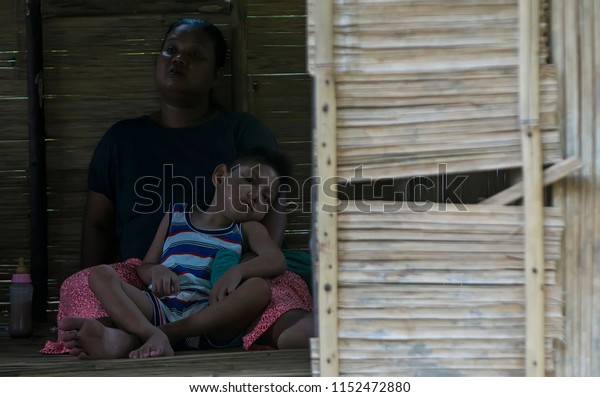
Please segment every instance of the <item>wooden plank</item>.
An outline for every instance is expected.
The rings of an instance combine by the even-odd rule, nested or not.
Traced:
[[[556,183],[582,167],[581,159],[574,157],[551,166],[543,172],[543,184],[546,186]],[[482,201],[481,204],[507,205],[523,197],[523,183],[522,181]]]
[[[39,324],[33,338],[16,340],[8,337],[4,328],[0,334],[0,376],[62,376],[73,377],[86,376],[91,377],[114,376],[182,376],[186,377],[201,376],[250,377],[254,376],[271,377],[287,376],[292,377],[310,376],[310,359],[308,349],[290,350],[278,350],[250,352],[239,349],[228,349],[185,351],[178,352],[175,356],[146,359],[79,360],[68,355],[51,356],[38,353],[46,340],[53,340],[57,337],[49,332],[51,324]]]
[[[567,180],[567,198],[566,219],[570,219],[565,233],[566,301],[566,333],[565,376],[581,376],[580,358],[583,353],[580,348],[581,343],[580,326],[581,305],[580,300],[580,274],[579,267],[581,254],[580,249],[582,216],[581,199],[581,172],[576,176]],[[563,24],[565,32],[563,45],[565,49],[564,66],[565,107],[564,111],[565,123],[565,146],[566,154],[570,156],[581,156],[580,129],[580,64],[579,22],[578,18],[580,5],[578,0],[565,5]]]
[[[167,0],[155,0],[150,2],[146,1],[136,0],[124,2],[119,0],[43,0],[42,7],[45,17],[70,17],[104,15],[147,14],[174,13],[229,13],[230,1],[222,0],[202,0],[179,2],[175,2]]]
[[[581,310],[581,315],[577,322],[581,333],[580,349],[580,376],[593,376],[592,369],[592,363],[595,359],[593,340],[594,331],[592,320],[595,299],[593,285],[595,264],[597,260],[594,256],[594,222],[595,216],[590,216],[595,210],[597,176],[595,172],[595,141],[594,130],[595,109],[594,104],[596,92],[594,92],[594,76],[598,73],[594,69],[594,25],[594,6],[595,0],[581,0],[579,10],[580,74],[580,129],[581,157],[583,162],[582,175],[582,227],[581,231],[582,239],[580,245],[581,254],[579,266],[580,283],[579,287]]]
[[[525,217],[525,262],[527,302],[526,307],[527,322],[526,327],[526,375],[531,376],[545,376],[544,347],[544,315],[545,311],[544,300],[544,255],[543,204],[542,149],[539,125],[539,38],[540,4],[538,0],[519,0],[519,115],[522,134],[523,172]]]
[[[318,257],[317,280],[317,300],[320,376],[337,376],[339,372],[338,337],[338,301],[337,278],[338,274],[337,251],[337,214],[335,194],[327,194],[325,184],[335,180],[337,173],[336,133],[337,113],[335,78],[333,71],[333,0],[326,0],[315,3],[315,13],[317,45],[315,54],[316,126],[315,135],[317,176],[322,179],[317,195],[316,206]],[[336,187],[331,187],[334,192]]]
[[[252,17],[257,16],[269,16],[292,15],[306,15],[306,0],[251,0],[248,5],[248,16]]]
[[[600,6],[597,1],[593,3],[593,34],[592,32],[594,57],[592,73],[594,81],[593,112],[595,115],[593,130],[591,132],[593,137],[595,137],[594,158],[595,169],[594,170],[595,177],[594,190],[594,240],[597,240],[600,235],[600,217],[599,213],[600,209],[600,138],[600,119],[598,115],[600,115],[600,24]],[[592,344],[593,352],[590,353],[592,358],[591,365],[591,372],[592,376],[600,376],[600,363],[594,359],[600,352],[600,305],[597,298],[600,293],[600,271],[598,266],[593,266],[592,299],[593,310],[592,317]],[[600,254],[600,247],[595,243],[593,257],[598,258]]]
[[[565,29],[564,18],[564,12],[565,4],[564,0],[552,0],[550,6],[551,23],[550,21],[552,46],[551,49],[551,62],[556,66],[557,82],[559,95],[557,105],[557,110],[559,126],[559,130],[563,144],[563,153],[565,153],[567,144],[565,130],[565,85],[564,62],[565,53],[564,42]],[[564,217],[567,217],[567,204],[566,189],[568,177],[567,179],[559,181],[552,186],[552,205],[562,208]],[[556,376],[561,377],[566,375],[565,366],[566,368],[566,350],[565,343],[557,343],[555,355],[556,357]],[[558,282],[563,287],[566,293],[566,264],[569,259],[563,254],[559,260],[557,276]],[[567,237],[565,232],[565,242]]]

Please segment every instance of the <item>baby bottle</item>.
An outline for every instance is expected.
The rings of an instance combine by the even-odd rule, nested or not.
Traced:
[[[13,274],[10,287],[10,312],[9,333],[11,337],[18,338],[30,337],[32,333],[32,303],[33,289],[31,277],[24,263],[23,258],[19,258],[19,262],[15,274]]]

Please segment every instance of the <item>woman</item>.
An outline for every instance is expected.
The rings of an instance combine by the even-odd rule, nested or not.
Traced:
[[[89,192],[84,216],[82,242],[82,263],[84,267],[124,260],[112,265],[125,281],[139,288],[144,287],[134,271],[148,250],[159,223],[172,204],[180,202],[193,203],[204,209],[215,192],[209,176],[218,164],[231,162],[238,153],[260,146],[273,150],[277,150],[277,144],[272,134],[250,114],[222,111],[211,98],[211,91],[221,79],[227,50],[225,41],[219,29],[205,21],[193,19],[180,19],[170,26],[165,36],[162,48],[156,62],[155,81],[160,94],[160,109],[151,115],[117,122],[109,129],[98,144],[90,164],[88,179]],[[61,287],[58,320],[66,316],[106,319],[107,314],[89,288],[88,282],[89,268],[68,278]],[[282,244],[286,220],[280,199],[262,221],[275,243]],[[42,353],[59,354],[69,351],[61,342],[61,330],[59,330],[59,342],[47,342]],[[287,323],[296,323],[295,318],[311,309],[305,306],[290,309]],[[206,176],[206,180],[197,176]]]

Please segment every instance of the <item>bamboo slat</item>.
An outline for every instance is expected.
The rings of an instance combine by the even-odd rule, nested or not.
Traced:
[[[580,128],[579,137],[581,146],[580,153],[583,164],[581,176],[583,182],[581,186],[581,209],[583,217],[581,226],[580,255],[580,260],[583,265],[579,265],[580,312],[578,320],[578,326],[581,333],[580,346],[582,352],[593,352],[598,351],[595,344],[599,339],[598,332],[594,330],[594,312],[599,310],[595,308],[594,279],[596,275],[594,264],[598,261],[595,256],[595,241],[588,236],[595,236],[595,211],[597,207],[597,191],[600,180],[599,176],[596,172],[597,152],[596,146],[595,125],[597,116],[595,105],[598,93],[595,89],[595,80],[600,73],[594,66],[594,10],[596,1],[581,0],[579,6],[578,30],[581,49],[579,54],[580,104]],[[582,376],[593,376],[593,370],[597,365],[592,364],[593,360],[590,355],[583,355],[579,357]]]
[[[526,308],[526,375],[531,376],[541,376],[545,375],[544,354],[545,315],[544,280],[543,180],[542,169],[543,165],[542,144],[539,122],[540,105],[539,100],[539,68],[540,4],[539,0],[520,0],[519,5],[520,34],[519,47],[519,117],[521,128],[523,163],[524,204],[526,212],[525,227],[525,272],[527,301]]]
[[[544,187],[555,183],[582,167],[582,161],[578,158],[570,158],[554,165],[545,170],[543,174],[543,181]],[[507,205],[523,197],[523,181],[511,186],[511,187],[492,196],[482,201],[481,204]]]
[[[600,176],[600,165],[598,159],[600,152],[600,141],[598,138],[600,135],[600,119],[598,116],[600,113],[600,100],[599,98],[600,90],[600,7],[599,3],[594,1],[592,9],[593,17],[592,21],[593,29],[592,33],[594,58],[593,61],[592,76],[594,83],[594,92],[592,108],[595,115],[594,124],[592,127],[592,135],[595,139],[594,144],[595,183],[594,196],[594,234],[596,237],[600,235],[600,217],[597,212],[600,210],[598,189]],[[600,308],[595,298],[600,290],[600,273],[597,267],[593,268],[592,294],[594,297],[594,309],[592,314],[593,346],[596,347],[600,345],[600,313]],[[591,373],[595,376],[600,373],[600,363],[593,359],[591,365]],[[597,258],[600,254],[600,250],[595,243],[594,248],[593,258]]]
[[[565,27],[563,22],[565,5],[564,0],[555,0],[550,2],[550,8],[548,11],[550,15],[550,22],[551,31],[549,37],[552,43],[551,53],[549,55],[551,62],[555,64],[557,77],[557,83],[559,95],[558,100],[558,111],[559,129],[563,146],[563,153],[567,153],[566,148],[568,144],[565,132],[565,99],[564,62],[564,33]],[[563,217],[567,214],[566,188],[569,177],[555,183],[552,188],[552,204],[563,209]],[[556,345],[556,376],[561,377],[565,376],[565,363],[566,359],[565,350],[565,344],[566,343]],[[559,284],[563,286],[563,289],[566,293],[566,258],[562,256],[558,263],[557,277]],[[568,327],[568,315],[565,313],[565,342],[567,340],[566,331]],[[568,235],[566,226],[563,247]]]
[[[274,17],[282,15],[306,15],[306,0],[253,0],[248,5],[248,16],[252,17],[259,16],[270,16]]]
[[[179,2],[175,2],[167,0],[155,0],[150,2],[138,1],[125,2],[118,0],[88,0],[84,1],[62,0],[42,0],[42,7],[45,17],[61,17],[84,16],[107,15],[146,14],[154,14],[169,13],[180,14],[192,12],[213,13],[229,13],[230,1],[222,0],[202,0]]]
[[[566,341],[565,372],[566,376],[582,375],[585,367],[580,365],[580,358],[583,353],[580,348],[581,335],[580,316],[581,310],[579,265],[581,261],[580,243],[581,239],[582,209],[580,204],[581,200],[581,187],[583,183],[579,172],[577,178],[568,178],[566,190],[567,195],[566,210],[566,218],[570,220],[565,235],[565,267],[566,278],[565,283],[567,324],[566,325]],[[568,155],[581,156],[580,129],[580,85],[579,66],[580,60],[579,45],[579,23],[578,16],[581,2],[577,1],[565,6],[563,19],[564,33],[563,45],[565,49],[564,58],[556,61],[564,65],[565,108],[563,113],[565,117],[565,150]]]

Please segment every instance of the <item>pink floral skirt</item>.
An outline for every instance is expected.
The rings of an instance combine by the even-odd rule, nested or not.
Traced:
[[[57,316],[57,322],[63,318],[68,317],[92,318],[96,319],[109,317],[99,301],[89,287],[88,277],[92,269],[91,267],[82,270],[68,277],[61,285],[59,299],[59,306]],[[137,275],[136,268],[141,264],[141,260],[133,258],[122,262],[111,264],[119,276],[126,282],[140,289],[144,289],[144,285]],[[44,354],[63,354],[68,353],[68,349],[65,347],[60,338],[62,331],[58,329],[58,341],[47,341],[41,351]]]
[[[243,336],[243,349],[250,350],[268,349],[270,347],[258,345],[256,341],[271,327],[280,316],[288,311],[298,309],[312,312],[312,299],[305,282],[297,274],[287,271],[281,275],[268,280],[272,293],[272,299],[261,316],[249,332]],[[57,316],[57,322],[66,317],[75,317],[99,319],[109,317],[99,301],[89,287],[88,278],[92,268],[86,268],[68,277],[61,285],[59,305]],[[140,289],[145,287],[137,275],[136,268],[141,264],[141,260],[134,258],[122,262],[111,264],[119,276],[126,282]],[[57,341],[47,341],[40,352],[44,354],[67,354],[68,350],[61,340],[61,331],[59,328]]]
[[[255,343],[276,321],[280,316],[289,311],[298,309],[310,312],[312,311],[312,299],[307,286],[303,279],[293,272],[287,271],[280,275],[268,280],[272,293],[272,297],[270,302],[256,323],[243,338],[243,348],[247,350],[260,350],[269,349],[270,347]]]

